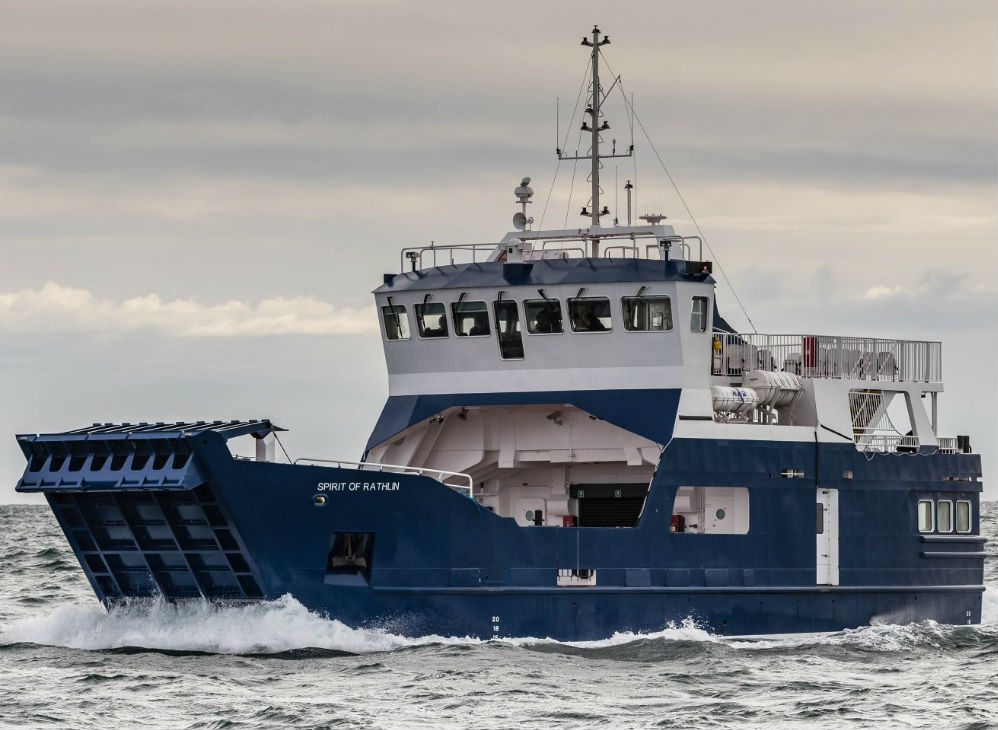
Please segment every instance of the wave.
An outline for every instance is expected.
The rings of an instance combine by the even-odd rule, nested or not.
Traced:
[[[992,585],[987,585],[982,600],[982,625],[989,625],[998,624],[998,586]]]
[[[198,652],[218,654],[295,654],[313,650],[353,654],[377,653],[430,645],[477,645],[489,643],[475,638],[432,636],[409,638],[378,629],[357,629],[309,610],[288,594],[277,600],[238,605],[222,605],[201,601],[175,602],[140,600],[119,605],[107,612],[98,604],[65,604],[44,615],[20,619],[0,633],[0,646],[26,643],[86,650],[142,649],[172,652]],[[655,649],[680,645],[745,651],[837,647],[859,651],[893,652],[929,646],[943,649],[998,643],[998,586],[987,586],[981,626],[946,626],[931,621],[904,625],[874,625],[832,633],[753,638],[720,636],[703,629],[691,618],[651,633],[621,632],[600,641],[559,642],[550,638],[500,639],[498,643],[534,650],[551,650],[585,654],[630,647],[644,656]]]
[[[116,606],[109,611],[96,604],[69,604],[58,607],[46,615],[21,619],[0,634],[0,645],[28,643],[88,650],[139,648],[175,652],[199,652],[219,654],[276,654],[306,649],[316,649],[355,654],[389,651],[426,644],[466,644],[476,640],[429,636],[412,639],[377,630],[355,629],[311,611],[288,594],[276,600],[240,605],[222,605],[201,601],[176,602],[137,600]]]

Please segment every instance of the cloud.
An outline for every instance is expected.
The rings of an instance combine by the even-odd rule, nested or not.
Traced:
[[[230,300],[216,304],[206,304],[193,298],[167,300],[154,293],[118,301],[97,298],[89,289],[69,287],[50,281],[39,288],[0,294],[0,332],[87,332],[108,334],[148,330],[179,337],[250,337],[280,335],[337,335],[369,333],[377,327],[373,308],[340,307],[312,297],[275,297],[253,302]]]
[[[866,290],[863,295],[863,299],[881,299],[892,298],[901,293],[903,287],[897,286],[874,285]]]

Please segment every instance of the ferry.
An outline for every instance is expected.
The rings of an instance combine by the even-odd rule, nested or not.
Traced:
[[[557,152],[560,159],[588,163],[591,191],[581,228],[532,230],[530,178],[515,188],[514,229],[496,242],[408,247],[373,293],[389,379],[388,398],[359,461],[286,457],[272,420],[97,424],[61,433],[16,436],[27,462],[17,492],[44,494],[97,597],[108,607],[130,599],[264,601],[290,594],[306,607],[348,624],[407,635],[592,640],[623,632],[654,632],[688,619],[717,634],[748,635],[835,631],[875,623],[979,623],[982,612],[984,541],[980,531],[981,463],[966,437],[938,433],[938,400],[943,391],[941,343],[867,337],[736,332],[717,311],[713,263],[704,256],[702,237],[681,235],[659,214],[611,221],[601,185],[602,160],[634,154],[607,144],[606,86],[599,75],[608,38],[596,27],[585,38],[588,87],[581,128],[588,152]],[[255,445],[241,458],[228,442],[241,438]]]

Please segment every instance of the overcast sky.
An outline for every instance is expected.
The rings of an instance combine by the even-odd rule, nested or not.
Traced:
[[[941,399],[941,432],[967,433],[984,457],[987,489],[996,495],[996,363],[998,359],[998,143],[998,6],[992,2],[617,2],[420,3],[0,1],[0,502],[10,501],[23,464],[13,433],[62,430],[99,421],[269,417],[292,430],[283,440],[293,455],[358,457],[386,396],[387,384],[369,291],[398,266],[398,249],[404,245],[498,240],[509,227],[515,184],[532,175],[538,220],[555,172],[555,98],[565,127],[586,65],[580,38],[597,22],[613,41],[604,52],[643,122],[758,330],[942,339],[947,392]],[[637,177],[638,212],[663,211],[682,233],[696,233],[639,129],[637,166],[608,163],[603,180],[611,210],[624,179]],[[588,197],[584,174],[563,163],[544,218],[547,227],[583,224],[577,213]],[[617,98],[606,110],[619,145],[631,142],[622,105]],[[728,288],[719,289],[718,304],[734,325],[747,326]]]

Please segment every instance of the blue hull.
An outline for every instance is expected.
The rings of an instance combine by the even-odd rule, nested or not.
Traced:
[[[980,622],[983,587],[983,559],[978,520],[980,457],[958,454],[863,456],[852,445],[674,439],[663,456],[636,528],[521,527],[434,480],[415,475],[247,461],[231,458],[223,435],[208,429],[196,434],[182,434],[157,449],[188,451],[185,459],[149,459],[138,469],[119,463],[118,482],[108,463],[53,461],[36,440],[25,453],[36,453],[18,489],[45,493],[98,597],[109,603],[131,595],[220,600],[272,599],[290,593],[310,608],[354,626],[378,627],[402,634],[491,637],[530,636],[569,640],[598,639],[623,631],[651,632],[688,618],[719,634],[753,634],[831,631],[879,622],[900,623],[926,619],[955,624]],[[751,495],[751,528],[748,534],[700,535],[669,532],[669,519],[678,485],[747,486]],[[816,585],[814,511],[817,485],[840,490],[840,586]],[[916,532],[915,511],[920,498],[970,499],[974,523],[970,535],[930,540]],[[370,534],[372,542],[363,567],[337,567],[330,558],[336,534]],[[558,570],[579,569],[596,572],[596,586],[557,587]],[[787,468],[804,472],[804,478],[781,478]]]

